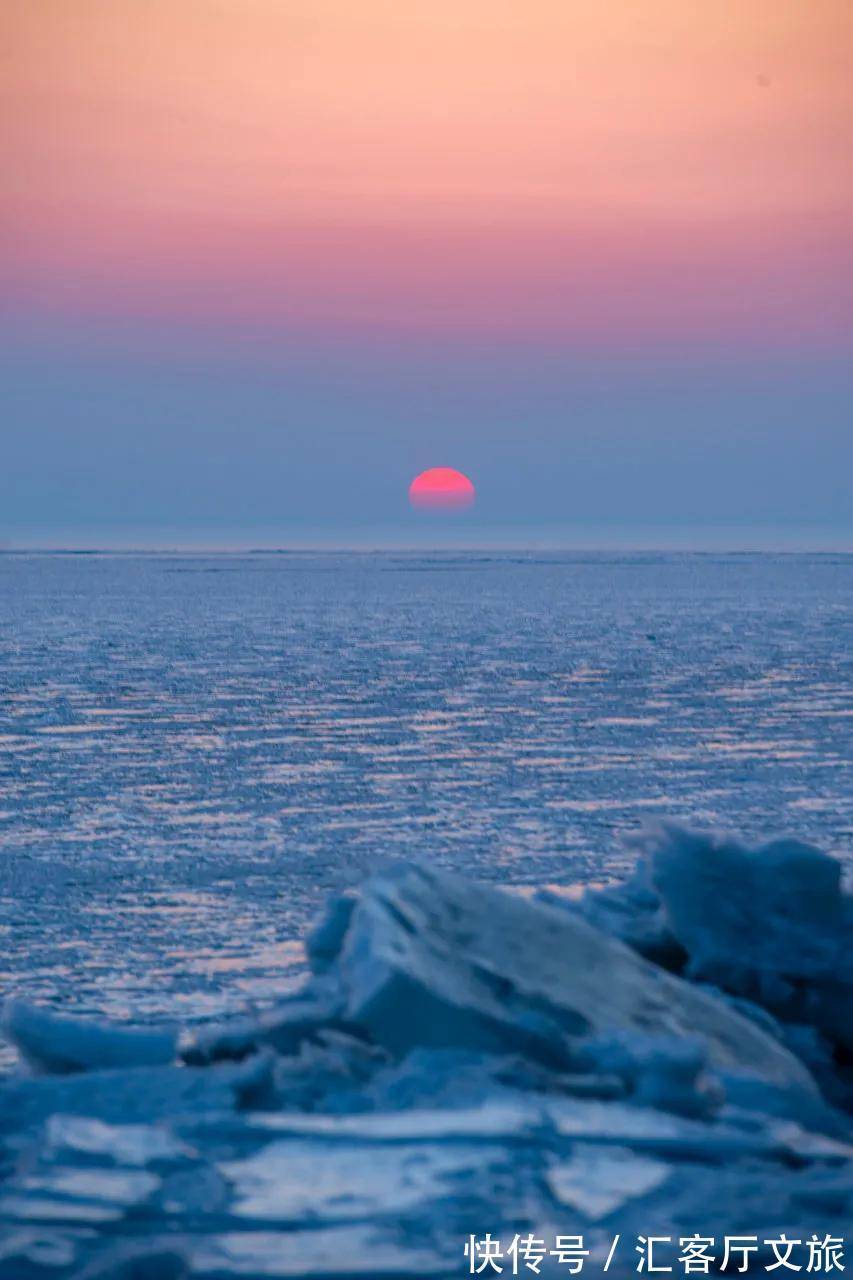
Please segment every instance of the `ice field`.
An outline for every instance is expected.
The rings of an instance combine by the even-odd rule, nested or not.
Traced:
[[[291,988],[303,966],[302,935],[324,897],[390,861],[415,858],[501,884],[537,887],[605,882],[631,869],[621,837],[657,816],[733,830],[754,841],[788,830],[842,857],[849,851],[853,557],[822,555],[542,554],[32,555],[0,554],[0,967],[7,990],[83,1014],[190,1021],[271,1000]]]

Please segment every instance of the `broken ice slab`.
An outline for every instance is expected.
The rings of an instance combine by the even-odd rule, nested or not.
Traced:
[[[701,971],[721,965],[767,973],[791,973],[803,978],[853,978],[853,962],[845,933],[853,923],[843,889],[840,861],[814,847],[794,839],[778,839],[753,849],[732,838],[692,831],[667,823],[645,838],[643,843],[649,858],[651,879],[661,899],[669,926],[689,955],[692,966]]]
[[[405,1142],[421,1139],[435,1142],[455,1140],[495,1140],[511,1141],[531,1138],[541,1131],[545,1120],[543,1109],[532,1100],[513,1102],[497,1101],[459,1110],[428,1108],[389,1112],[365,1112],[349,1115],[261,1112],[243,1116],[245,1122],[262,1130],[285,1134],[371,1142]]]
[[[55,1114],[48,1119],[45,1131],[45,1146],[56,1158],[77,1159],[110,1159],[116,1163],[134,1166],[180,1161],[191,1154],[189,1148],[164,1126],[149,1124],[109,1124],[91,1117]]]
[[[223,1060],[240,1060],[264,1047],[269,1047],[281,1054],[295,1054],[305,1040],[309,1040],[319,1032],[338,1026],[340,1022],[341,1002],[338,994],[317,978],[308,993],[295,996],[253,1017],[238,1019],[233,1022],[194,1029],[183,1034],[179,1041],[179,1053],[182,1060],[190,1065],[200,1065]]]
[[[853,1190],[853,1146],[850,1141],[844,1141],[819,1132],[812,1132],[792,1121],[776,1121],[770,1120],[767,1124],[768,1131],[784,1151],[794,1160],[809,1161],[823,1161],[828,1163],[849,1164],[851,1180],[851,1190]],[[853,1131],[849,1136],[853,1141]]]
[[[0,1082],[0,1133],[12,1134],[39,1126],[55,1113],[93,1118],[114,1124],[149,1121],[189,1114],[229,1111],[244,1103],[256,1102],[270,1083],[270,1062],[260,1057],[237,1064],[228,1063],[207,1068],[157,1067],[92,1072],[78,1075],[34,1078],[10,1077]]]
[[[550,1126],[537,1099],[520,1097],[515,1102],[499,1096],[473,1108],[423,1108],[395,1111],[365,1111],[353,1114],[263,1111],[187,1116],[175,1125],[181,1139],[193,1149],[223,1158],[256,1150],[258,1146],[274,1138],[313,1141],[324,1148],[360,1146],[366,1154],[376,1146],[418,1143],[464,1143],[472,1149],[496,1142],[513,1147],[538,1142]]]
[[[17,1185],[24,1191],[69,1197],[75,1199],[102,1201],[124,1206],[138,1203],[150,1196],[160,1185],[160,1178],[156,1175],[142,1170],[66,1167],[60,1167],[41,1174],[28,1175],[18,1181]]]
[[[363,1277],[367,1280],[415,1280],[455,1274],[461,1250],[452,1259],[425,1245],[423,1240],[411,1241],[369,1225],[354,1225],[284,1233],[273,1231],[251,1231],[222,1234],[190,1243],[188,1250],[189,1272],[197,1280],[228,1280],[233,1277],[277,1277],[309,1280],[350,1280],[354,1277]]]
[[[651,881],[646,861],[640,858],[633,873],[626,881],[586,890],[579,896],[551,890],[539,890],[534,900],[583,917],[592,925],[608,936],[617,938],[648,959],[672,972],[681,972],[688,956],[669,928],[659,896]]]
[[[815,1084],[801,1063],[768,1034],[721,1001],[659,969],[573,914],[520,898],[449,873],[417,865],[382,874],[367,883],[355,905],[339,953],[331,968],[346,998],[346,1017],[399,1057],[421,1045],[526,1054],[559,1069],[573,1069],[573,1057],[584,1040],[624,1034],[661,1034],[700,1040],[712,1066],[750,1072],[771,1086],[815,1096]]]
[[[714,1163],[746,1157],[785,1158],[791,1153],[790,1138],[798,1128],[778,1130],[760,1123],[748,1126],[730,1123],[701,1121],[646,1107],[638,1107],[621,1103],[566,1098],[547,1100],[545,1109],[557,1135],[590,1144],[614,1145],[675,1160]]]
[[[13,1181],[7,1194],[0,1194],[0,1218],[22,1223],[30,1222],[85,1223],[98,1224],[121,1220],[130,1208],[139,1206],[155,1193],[160,1185],[160,1177],[142,1170],[61,1167],[19,1177]]]
[[[501,1146],[431,1143],[404,1143],[366,1147],[358,1143],[328,1145],[294,1139],[272,1142],[247,1158],[218,1164],[218,1170],[232,1186],[235,1197],[233,1212],[241,1218],[298,1225],[317,1221],[373,1220],[424,1210],[431,1204],[469,1195],[481,1202],[488,1199],[488,1188],[512,1177],[509,1151]]]
[[[568,1159],[552,1159],[547,1166],[546,1183],[558,1202],[578,1211],[587,1221],[598,1222],[624,1206],[629,1200],[641,1197],[661,1186],[674,1171],[670,1164],[635,1154],[631,1149],[617,1147],[607,1148],[577,1144]]]
[[[36,1071],[60,1074],[103,1069],[166,1065],[175,1059],[177,1033],[172,1030],[121,1027],[93,1020],[66,1017],[49,1010],[19,1001],[8,1001],[3,1009],[2,1031],[15,1045],[26,1062]]]
[[[0,1221],[7,1219],[19,1223],[38,1222],[65,1225],[77,1223],[104,1224],[120,1220],[124,1213],[124,1207],[116,1203],[84,1199],[66,1199],[28,1193],[23,1191],[0,1195]]]
[[[752,849],[734,838],[687,830],[675,824],[661,824],[635,840],[644,857],[634,877],[623,886],[585,895],[577,908],[598,927],[613,932],[649,955],[650,938],[662,963],[672,963],[679,951],[691,977],[714,983],[726,991],[752,1000],[785,1020],[813,1025],[850,1052],[853,1048],[853,896],[843,888],[841,861],[799,840],[779,839]]]

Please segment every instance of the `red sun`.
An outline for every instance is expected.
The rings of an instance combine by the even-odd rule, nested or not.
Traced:
[[[468,477],[456,469],[445,467],[436,467],[424,471],[415,477],[409,488],[409,500],[413,506],[420,509],[441,510],[460,510],[471,506],[475,498],[475,488]]]

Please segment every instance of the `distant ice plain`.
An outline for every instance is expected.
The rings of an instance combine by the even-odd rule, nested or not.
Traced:
[[[302,971],[302,931],[324,894],[390,859],[425,858],[501,884],[570,886],[622,876],[630,863],[619,837],[657,816],[728,828],[756,840],[786,829],[850,859],[853,556],[840,554],[446,552],[434,553],[0,555],[0,981],[8,991],[82,1013],[191,1022],[272,999],[293,986]]]

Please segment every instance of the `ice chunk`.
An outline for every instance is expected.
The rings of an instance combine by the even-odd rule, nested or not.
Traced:
[[[259,1057],[240,1064],[224,1064],[204,1069],[184,1067],[157,1067],[95,1072],[64,1077],[10,1078],[0,1083],[0,1132],[13,1133],[39,1126],[55,1113],[96,1118],[112,1124],[139,1121],[149,1121],[191,1113],[229,1111],[239,1105],[257,1103],[269,1086],[270,1062]]]
[[[672,1167],[664,1162],[637,1155],[629,1149],[616,1147],[605,1149],[576,1144],[569,1159],[550,1161],[546,1176],[549,1189],[558,1201],[581,1213],[587,1220],[595,1222],[605,1218],[630,1200],[647,1194],[663,1184],[672,1173]]]
[[[38,1222],[67,1224],[76,1223],[106,1223],[118,1221],[124,1215],[124,1209],[120,1204],[80,1199],[53,1198],[43,1195],[28,1195],[23,1193],[0,1195],[0,1219],[9,1218],[23,1223]]]
[[[602,1041],[593,1041],[582,1050],[582,1062],[600,1072],[617,1076],[624,1084],[623,1092],[630,1093],[633,1102],[695,1116],[705,1116],[723,1102],[723,1091],[719,1081],[707,1073],[707,1047],[696,1037],[651,1036],[635,1033]]]
[[[706,1163],[713,1163],[745,1157],[783,1158],[789,1154],[784,1132],[775,1135],[762,1126],[744,1127],[722,1122],[706,1123],[646,1107],[637,1107],[623,1103],[575,1099],[552,1099],[546,1103],[547,1113],[558,1135],[588,1144],[626,1147],[638,1152],[676,1159],[688,1159]]]
[[[435,1141],[453,1140],[500,1139],[508,1141],[532,1137],[541,1127],[544,1118],[541,1108],[534,1102],[490,1100],[480,1106],[453,1110],[435,1108],[388,1112],[365,1112],[355,1115],[256,1113],[251,1116],[251,1123],[262,1129],[295,1135],[391,1142],[421,1139]]]
[[[405,1280],[449,1274],[447,1258],[426,1247],[422,1240],[412,1244],[370,1225],[355,1225],[286,1233],[250,1231],[217,1235],[208,1240],[197,1242],[190,1251],[190,1273],[197,1280],[225,1280],[232,1276],[300,1278],[320,1277],[324,1280],[349,1280],[363,1276],[367,1280]]]
[[[39,1175],[31,1175],[20,1180],[18,1184],[23,1190],[87,1200],[103,1201],[125,1206],[137,1203],[152,1194],[160,1185],[160,1178],[146,1171],[94,1168],[61,1167]]]
[[[331,900],[322,916],[306,938],[306,951],[313,973],[318,974],[326,972],[337,957],[348,927],[355,904],[355,898],[350,894],[345,894]]]
[[[768,1127],[775,1139],[794,1157],[803,1161],[818,1160],[849,1165],[851,1176],[851,1190],[853,1190],[853,1145],[821,1133],[811,1133],[793,1121],[780,1121],[771,1123]]]
[[[245,1218],[305,1224],[313,1220],[340,1221],[376,1218],[408,1212],[449,1197],[467,1179],[484,1193],[495,1179],[496,1170],[509,1171],[508,1151],[501,1146],[462,1145],[435,1143],[400,1143],[370,1146],[369,1152],[361,1143],[327,1145],[294,1139],[273,1142],[245,1159],[218,1164],[219,1172],[232,1183],[237,1199],[233,1212]]]
[[[841,889],[841,863],[811,845],[794,840],[776,840],[753,850],[733,839],[689,831],[677,826],[665,825],[645,841],[651,855],[651,877],[663,904],[670,927],[685,947],[695,968],[704,969],[721,960],[768,972],[791,971],[805,977],[824,978],[851,970],[851,961],[845,953],[841,930],[850,923]]]
[[[777,840],[753,849],[729,838],[693,832],[667,824],[644,836],[642,846],[649,860],[651,879],[660,897],[667,925],[689,957],[689,975],[759,1003],[786,1020],[815,1025],[849,1050],[853,1047],[853,898],[843,892],[840,862],[813,847],[795,840]]]
[[[137,1211],[157,1193],[161,1186],[161,1177],[156,1173],[136,1167],[123,1167],[112,1160],[99,1162],[97,1153],[86,1153],[64,1147],[46,1136],[45,1140],[27,1147],[15,1170],[7,1179],[0,1200],[0,1221],[6,1219],[15,1224],[46,1222],[62,1224],[118,1222],[130,1210]]]
[[[281,1054],[292,1054],[319,1032],[339,1024],[341,1011],[339,998],[333,988],[317,979],[307,992],[291,998],[253,1018],[246,1018],[222,1025],[201,1028],[184,1034],[180,1041],[180,1055],[182,1060],[192,1065],[231,1059],[240,1060],[264,1047],[271,1047]]]
[[[180,1160],[188,1154],[186,1146],[164,1127],[152,1125],[113,1125],[90,1117],[55,1114],[50,1116],[46,1128],[46,1141],[53,1150],[70,1158],[88,1156],[113,1159],[117,1163],[142,1166],[150,1163]]]
[[[5,1004],[2,1029],[28,1063],[37,1071],[59,1074],[110,1068],[164,1065],[174,1060],[176,1047],[176,1033],[170,1030],[128,1028],[64,1016],[20,1001],[9,1001]]]
[[[579,899],[550,891],[542,891],[537,896],[537,900],[581,916],[609,936],[619,939],[650,960],[674,972],[681,972],[688,957],[669,927],[659,896],[652,883],[646,859],[640,858],[631,876],[625,881],[584,893]]]
[[[570,1070],[584,1040],[616,1034],[658,1034],[699,1039],[713,1067],[745,1069],[772,1085],[813,1095],[816,1089],[806,1069],[776,1041],[721,1001],[664,972],[577,917],[444,872],[418,866],[386,873],[371,880],[358,899],[334,970],[346,998],[346,1017],[400,1057],[418,1046],[455,1047],[488,1052],[515,1052]]]
[[[853,1174],[853,1151],[847,1143],[805,1129],[795,1122],[783,1121],[737,1108],[724,1108],[713,1121],[701,1121],[646,1107],[638,1107],[624,1103],[562,1098],[547,1100],[543,1106],[557,1134],[589,1144],[618,1145],[640,1152],[678,1160],[688,1160],[711,1164],[734,1159],[759,1157],[788,1163],[803,1162],[846,1163]]]
[[[517,1054],[492,1054],[454,1048],[415,1048],[401,1060],[390,1062],[374,1074],[365,1091],[370,1104],[380,1110],[439,1108],[451,1109],[477,1107],[486,1099],[514,1098],[521,1094],[531,1094],[557,1086],[557,1077],[540,1064]]]

